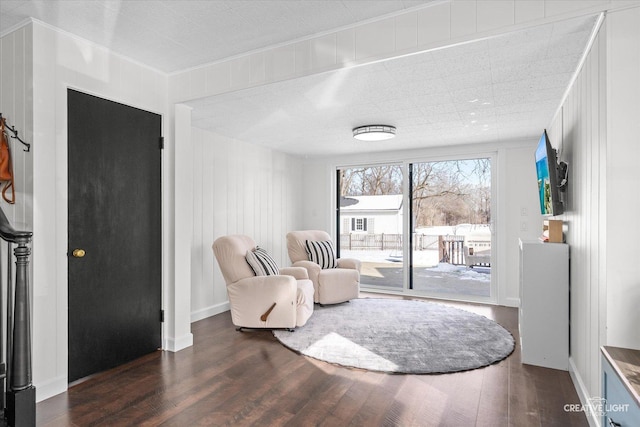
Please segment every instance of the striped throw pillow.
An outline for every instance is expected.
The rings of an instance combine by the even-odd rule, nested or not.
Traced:
[[[307,253],[310,261],[319,264],[322,269],[335,268],[337,267],[337,262],[335,250],[331,241],[314,241],[306,240],[305,244]]]
[[[279,269],[274,259],[263,249],[257,246],[254,250],[248,250],[245,257],[247,262],[254,272],[256,276],[279,275]]]

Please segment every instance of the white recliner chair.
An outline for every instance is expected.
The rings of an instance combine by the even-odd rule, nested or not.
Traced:
[[[230,235],[217,238],[213,244],[213,250],[227,285],[232,321],[239,331],[243,328],[280,328],[291,329],[305,324],[313,313],[313,286],[305,269],[298,267],[281,268],[278,275],[256,276],[246,259],[247,251],[254,251],[257,245],[250,237],[242,235]]]
[[[357,259],[343,258],[336,259],[336,268],[323,268],[317,263],[310,260],[307,250],[307,241],[316,242],[324,242],[331,241],[329,234],[320,230],[290,231],[286,237],[289,257],[294,267],[304,267],[307,271],[310,279],[313,283],[314,289],[314,302],[324,305],[344,302],[359,297],[359,287],[361,262]]]

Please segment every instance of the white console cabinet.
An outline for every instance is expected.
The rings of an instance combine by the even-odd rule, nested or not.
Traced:
[[[526,241],[520,240],[520,299],[519,322],[522,362],[528,364],[563,370],[568,370],[569,346],[569,245],[562,243],[543,243],[539,241]]]

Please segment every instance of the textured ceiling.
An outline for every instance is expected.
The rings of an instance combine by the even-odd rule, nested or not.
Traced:
[[[526,138],[536,141],[543,129],[549,125],[583,53],[595,23],[594,16],[546,25],[481,41],[340,71],[292,80],[190,102],[194,108],[193,120],[194,126],[227,136],[300,155],[345,154],[459,144],[504,141]],[[389,124],[397,127],[397,136],[393,140],[378,142],[362,142],[351,138],[351,128],[368,124]]]
[[[272,84],[191,102],[194,126],[234,138],[294,154],[310,156],[355,153],[484,142],[506,142],[524,138],[536,140],[543,128],[549,125],[584,51],[596,21],[596,17],[584,17],[502,35],[489,39],[364,66]],[[366,21],[428,6],[434,0],[340,0],[251,0],[164,0],[0,0],[0,34],[31,17],[104,46],[115,52],[168,73],[186,69],[244,53]],[[351,128],[367,124],[388,124],[398,127],[396,139],[384,142],[364,143],[351,138]]]

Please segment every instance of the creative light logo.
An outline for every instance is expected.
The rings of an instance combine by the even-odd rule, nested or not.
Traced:
[[[599,397],[593,397],[588,399],[587,405],[577,404],[565,404],[563,408],[565,412],[584,412],[588,415],[591,415],[595,417],[603,417],[606,413],[623,412],[627,412],[629,409],[629,404],[607,404],[605,398]]]

